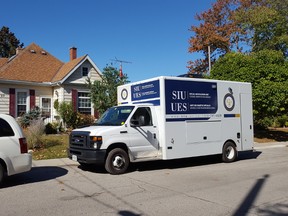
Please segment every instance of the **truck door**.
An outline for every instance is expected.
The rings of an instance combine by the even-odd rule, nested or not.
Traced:
[[[241,135],[242,150],[251,150],[253,145],[253,123],[252,106],[252,102],[251,95],[249,94],[241,94],[240,102],[241,104],[241,125],[242,137]]]
[[[150,107],[139,107],[134,113],[130,120],[130,127],[128,131],[130,139],[130,145],[129,147],[133,156],[137,159],[144,158],[152,158],[157,156],[159,147],[158,136],[158,130],[155,119]]]

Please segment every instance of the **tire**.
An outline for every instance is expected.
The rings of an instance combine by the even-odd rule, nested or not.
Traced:
[[[129,159],[128,155],[126,151],[120,148],[116,148],[114,149],[113,149],[109,152],[105,161],[105,167],[106,171],[113,175],[116,175],[125,173],[128,168],[130,162]]]
[[[229,141],[224,144],[222,154],[222,158],[223,162],[224,162],[228,163],[233,162],[237,160],[238,154],[236,147],[234,143],[230,141]]]
[[[0,186],[2,184],[4,177],[4,173],[5,173],[3,165],[0,163]]]

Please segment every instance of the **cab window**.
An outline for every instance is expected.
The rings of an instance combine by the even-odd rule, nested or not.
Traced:
[[[141,107],[136,110],[136,111],[133,115],[131,119],[131,122],[133,122],[137,124],[139,124],[139,126],[152,126],[152,120],[151,111],[149,107]]]

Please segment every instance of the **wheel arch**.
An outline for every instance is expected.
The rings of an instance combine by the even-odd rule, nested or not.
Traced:
[[[114,143],[110,145],[109,146],[107,149],[106,154],[106,158],[108,154],[112,149],[119,148],[120,148],[126,151],[128,154],[129,156],[129,153],[127,145],[124,143],[118,142],[120,143]]]
[[[223,152],[225,144],[229,142],[233,144],[238,152],[238,149],[236,143],[233,141],[235,140],[229,139],[225,141],[222,146],[222,152]]]

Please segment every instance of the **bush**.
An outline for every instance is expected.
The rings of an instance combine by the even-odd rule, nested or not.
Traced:
[[[26,137],[28,145],[28,148],[31,149],[40,148],[42,144],[42,136],[44,133],[45,128],[43,120],[39,119],[35,119],[30,122],[30,126],[25,130]]]
[[[281,127],[286,127],[288,123],[288,116],[287,115],[283,115],[278,117],[277,118],[277,122],[280,128]]]
[[[57,127],[56,129],[52,123],[48,123],[47,125],[46,123],[45,129],[45,133],[48,134],[57,134]]]
[[[74,111],[72,103],[65,102],[59,103],[57,111],[62,119],[64,123],[65,123],[67,128],[75,128],[77,123],[77,112]]]
[[[39,107],[36,107],[32,109],[28,112],[24,114],[20,117],[18,121],[19,121],[21,127],[24,128],[28,127],[31,123],[31,121],[36,120],[40,117],[40,111]]]
[[[76,127],[78,127],[87,126],[92,124],[96,121],[95,120],[94,116],[85,114],[77,113],[77,123]]]

